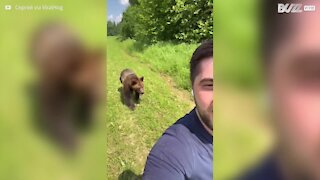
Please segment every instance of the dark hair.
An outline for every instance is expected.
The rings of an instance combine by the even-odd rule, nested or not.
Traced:
[[[207,40],[203,42],[202,42],[200,46],[195,50],[190,61],[190,78],[193,85],[193,83],[195,78],[198,73],[198,68],[197,68],[199,63],[203,60],[210,57],[213,57],[213,40]]]
[[[261,27],[262,37],[261,39],[262,43],[262,53],[265,65],[270,62],[270,56],[280,43],[289,36],[294,29],[292,21],[299,14],[287,13],[278,13],[278,4],[281,3],[281,4],[292,3],[298,2],[298,0],[263,0],[261,4],[260,4],[262,15],[261,14],[262,19],[262,23]]]

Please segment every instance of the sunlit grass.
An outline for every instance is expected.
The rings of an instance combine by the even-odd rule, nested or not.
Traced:
[[[142,173],[148,153],[153,145],[165,130],[179,118],[183,116],[193,108],[192,100],[189,91],[178,89],[174,87],[174,83],[170,77],[152,69],[152,65],[142,61],[137,57],[132,56],[126,52],[127,42],[123,43],[119,41],[113,36],[108,39],[108,45],[107,52],[108,56],[107,71],[107,135],[107,165],[108,179],[116,179],[119,177],[126,177],[124,172],[132,172],[127,174],[132,178],[137,178]],[[121,103],[119,89],[122,85],[119,80],[120,73],[124,68],[129,68],[136,72],[138,76],[144,76],[145,92],[140,103],[134,112],[127,107]]]

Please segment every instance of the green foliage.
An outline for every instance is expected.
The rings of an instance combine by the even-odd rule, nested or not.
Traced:
[[[135,37],[136,33],[137,26],[136,21],[137,20],[135,15],[137,14],[139,9],[134,6],[127,8],[126,12],[123,13],[123,18],[120,24],[121,26],[121,36],[125,38],[131,38],[131,39]]]
[[[208,1],[188,0],[176,0],[177,4],[173,7],[171,11],[176,15],[172,18],[170,23],[177,27],[178,32],[175,36],[175,38],[183,41],[190,42],[199,42],[205,39],[212,39],[213,33],[213,13],[212,15],[213,9],[213,0]]]
[[[120,34],[121,26],[120,24],[116,24],[115,22],[109,21],[107,23],[107,35],[110,36],[115,36]]]
[[[200,42],[206,39],[212,39],[213,33],[213,0],[208,1],[202,0],[164,0],[160,1],[156,0],[133,0],[135,1],[130,1],[131,5],[124,14],[122,22],[124,24],[122,28],[121,35],[126,38],[132,38],[147,43],[154,43],[162,41],[171,41],[193,43]]]
[[[177,88],[188,90],[191,88],[189,66],[189,62],[193,52],[199,44],[193,43],[195,44],[184,43],[176,44],[165,42],[157,43],[149,46],[145,46],[133,40],[127,40],[123,42],[123,47],[131,56],[138,57],[139,61],[145,64],[148,64],[150,69],[154,71],[154,72],[158,72],[162,74],[170,76],[174,81]]]
[[[138,0],[129,0],[129,4],[131,5],[135,5],[139,4]]]

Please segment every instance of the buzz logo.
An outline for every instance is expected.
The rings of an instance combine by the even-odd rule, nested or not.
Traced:
[[[286,13],[299,13],[303,12],[302,8],[302,4],[292,4],[288,3],[284,4],[280,3],[278,5],[278,12],[279,14]]]

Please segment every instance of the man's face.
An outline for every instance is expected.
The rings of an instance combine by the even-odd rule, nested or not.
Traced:
[[[320,87],[320,11],[316,12],[306,12],[295,15],[293,20],[294,26],[294,30],[290,36],[276,50],[272,57],[272,61],[268,75],[269,85],[271,92],[272,102],[279,142],[280,149],[286,153],[291,165],[295,167],[302,175],[306,175],[316,179],[320,179]],[[320,3],[315,1],[304,2],[320,7]]]
[[[213,59],[212,57],[202,60],[198,66],[198,73],[194,80],[193,84],[194,100],[195,98],[196,107],[200,116],[203,121],[203,122],[211,131],[213,128]]]

